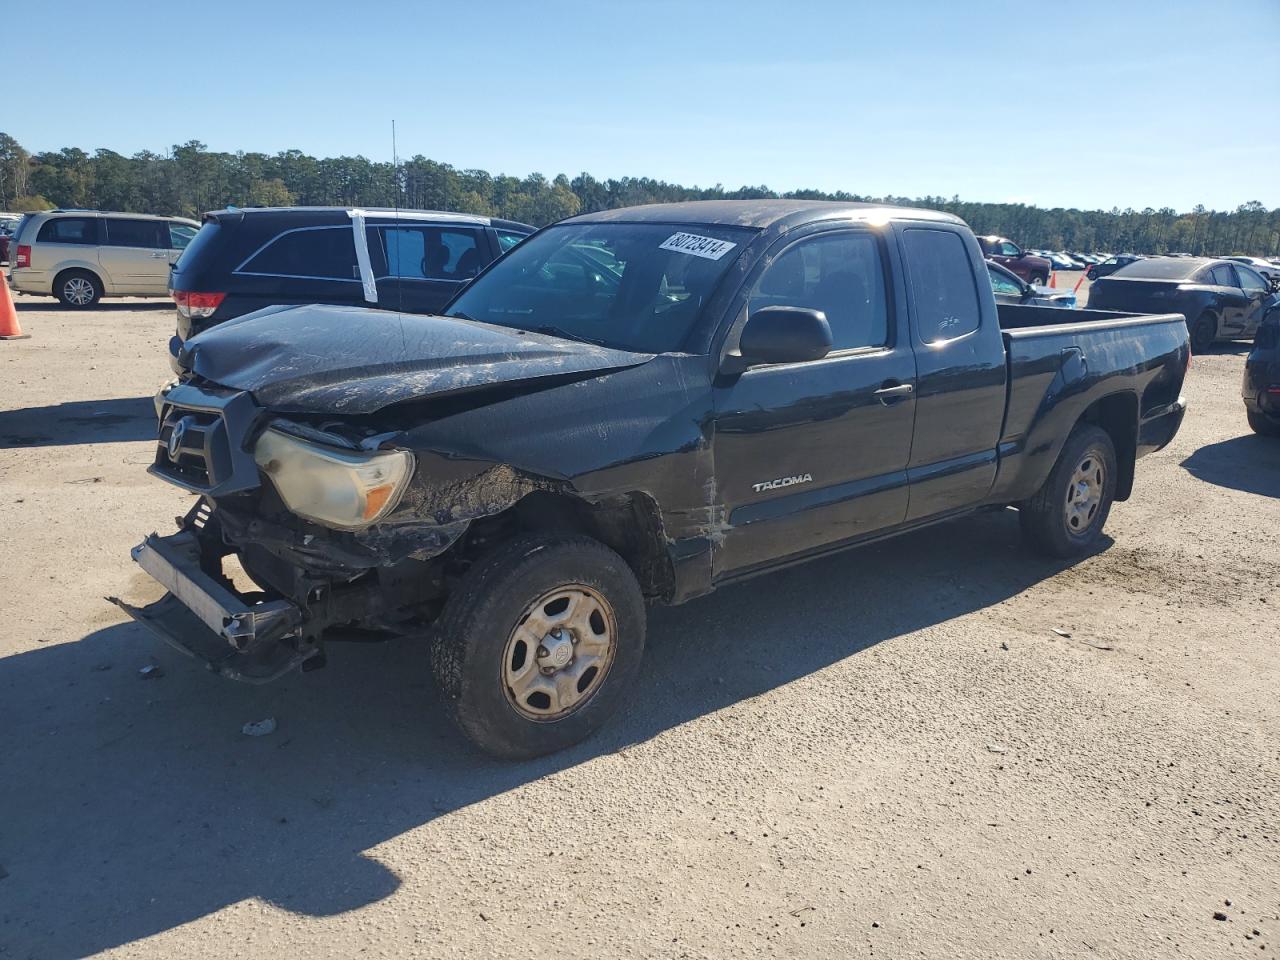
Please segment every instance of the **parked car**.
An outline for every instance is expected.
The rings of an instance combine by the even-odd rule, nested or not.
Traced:
[[[169,346],[173,358],[187,338],[221,322],[269,306],[314,303],[356,306],[368,305],[412,313],[436,313],[491,261],[533,232],[536,228],[512,221],[436,211],[376,209],[356,211],[341,207],[295,207],[287,208],[232,208],[206,213],[198,235],[173,269],[169,285],[177,308],[177,335]],[[361,281],[359,262],[363,255],[369,260],[373,280],[367,285]]]
[[[1072,309],[1078,305],[1074,292],[1068,289],[1061,290],[1027,284],[1011,271],[991,261],[986,261],[993,291],[997,303],[1016,304],[1025,304]]]
[[[11,241],[13,260],[8,282],[19,293],[57,297],[67,308],[93,307],[103,296],[165,297],[170,266],[195,235],[199,225],[190,219],[126,213],[61,209],[24,215]]]
[[[977,241],[985,257],[1010,270],[1027,282],[1035,284],[1045,284],[1053,268],[1048,258],[1028,254],[1007,238],[995,236],[979,236]]]
[[[0,221],[0,265],[8,265],[10,261],[10,242],[14,231],[21,218],[17,217],[2,217]]]
[[[1280,437],[1280,309],[1272,309],[1266,315],[1258,328],[1252,349],[1246,360],[1242,391],[1248,423],[1253,431],[1263,436]]]
[[[1241,256],[1231,256],[1224,259],[1243,264],[1251,268],[1266,279],[1273,286],[1280,282],[1280,266],[1261,258]]]
[[[1108,257],[1101,263],[1089,267],[1086,271],[1086,277],[1091,281],[1110,275],[1121,268],[1144,258],[1140,256],[1131,254],[1123,254]]]
[[[1113,501],[1130,497],[1135,459],[1169,443],[1186,412],[1180,391],[1190,354],[1181,316],[1137,317],[996,304],[978,243],[962,221],[945,213],[863,204],[779,200],[697,202],[604,211],[562,221],[520,244],[464,289],[439,317],[330,305],[281,308],[239,318],[197,335],[183,355],[189,376],[166,397],[152,474],[201,496],[175,536],[149,535],[133,556],[170,594],[129,614],[226,676],[263,680],[323,663],[326,641],[429,636],[440,701],[468,737],[494,755],[525,758],[569,746],[601,727],[634,683],[645,643],[645,601],[678,603],[748,576],[962,514],[1017,503],[1029,543],[1052,556],[1077,556],[1095,547]],[[218,572],[232,553],[265,594],[242,593]]]
[[[1266,312],[1274,307],[1280,300],[1270,284],[1249,267],[1220,259],[1159,257],[1137,261],[1094,283],[1089,290],[1089,308],[1147,313],[1179,312],[1186,318],[1193,350],[1204,353],[1218,340],[1252,338]]]

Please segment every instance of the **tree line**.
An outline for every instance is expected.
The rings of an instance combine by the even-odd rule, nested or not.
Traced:
[[[90,153],[76,147],[30,154],[10,135],[0,133],[0,209],[15,211],[76,207],[198,217],[203,211],[227,206],[348,205],[436,209],[502,217],[540,226],[575,214],[629,205],[703,199],[792,198],[884,202],[942,210],[963,218],[977,233],[1006,235],[1024,246],[1057,250],[1155,253],[1186,252],[1198,255],[1280,254],[1280,209],[1269,210],[1255,200],[1225,212],[1198,206],[1183,213],[1171,208],[1091,210],[963,201],[956,197],[874,197],[843,191],[795,190],[779,194],[765,186],[690,188],[642,176],[599,180],[584,172],[571,179],[561,174],[549,180],[536,172],[522,178],[453,166],[418,155],[394,165],[357,156],[317,158],[293,149],[274,154],[210,151],[198,140],[175,146],[166,154],[144,151],[128,156],[103,148]]]

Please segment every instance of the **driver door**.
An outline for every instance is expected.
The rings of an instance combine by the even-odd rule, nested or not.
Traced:
[[[825,359],[805,362],[754,366],[714,388],[713,450],[719,499],[723,503],[725,531],[713,564],[716,578],[730,576],[903,523],[908,505],[907,471],[915,413],[915,360],[909,337],[898,328],[905,315],[884,268],[891,253],[880,235],[869,229],[827,229],[781,240],[751,284],[745,313],[767,306],[791,306],[822,310],[832,328],[833,349]]]
[[[1277,296],[1263,277],[1248,267],[1238,265],[1234,268],[1240,281],[1240,288],[1249,302],[1244,309],[1243,324],[1239,335],[1247,338],[1254,336],[1266,312],[1277,303]]]

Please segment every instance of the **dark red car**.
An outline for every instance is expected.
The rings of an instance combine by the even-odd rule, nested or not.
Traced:
[[[1052,270],[1052,264],[1048,259],[1028,254],[1007,238],[996,236],[978,236],[977,240],[983,251],[985,257],[1008,269],[1027,282],[1033,284],[1046,284]]]

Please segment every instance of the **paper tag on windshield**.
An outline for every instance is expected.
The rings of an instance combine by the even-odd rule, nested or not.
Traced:
[[[660,245],[660,249],[669,250],[711,260],[719,260],[730,250],[735,247],[736,243],[688,233],[681,232],[672,235]]]

